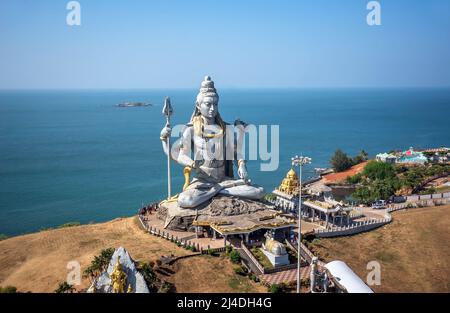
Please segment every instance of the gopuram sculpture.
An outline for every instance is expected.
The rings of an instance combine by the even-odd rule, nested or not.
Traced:
[[[221,117],[218,110],[219,96],[213,82],[210,77],[206,76],[203,81],[195,102],[194,111],[188,124],[179,140],[171,146],[169,140],[171,133],[169,118],[166,126],[162,129],[160,138],[162,142],[163,149],[167,156],[171,150],[170,158],[183,166],[186,181],[182,191],[177,198],[179,208],[193,209],[218,195],[224,195],[233,196],[244,199],[258,200],[263,198],[264,194],[263,188],[252,184],[249,179],[245,162],[241,152],[242,136],[244,123],[238,120],[234,122],[234,127],[224,122]],[[239,179],[234,179],[233,166],[236,166]],[[236,129],[240,130],[237,138],[233,135]],[[167,114],[171,114],[171,109],[165,108]],[[195,173],[194,178],[190,181],[191,172]]]

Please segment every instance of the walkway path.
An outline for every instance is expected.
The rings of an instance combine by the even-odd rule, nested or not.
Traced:
[[[181,231],[177,231],[166,229],[164,229],[164,222],[157,218],[155,213],[152,214],[145,214],[143,223],[148,227],[151,226],[153,230],[160,231],[160,233],[168,234],[169,238],[173,235],[174,238],[178,238],[179,240],[188,241],[192,244],[199,245],[199,247],[205,250],[209,248],[215,249],[216,248],[221,248],[225,247],[223,238],[212,239],[214,238],[203,237],[197,238],[195,236],[195,232]]]
[[[239,248],[240,249],[236,249],[239,253],[241,257],[241,258],[244,262],[254,274],[258,276],[262,275],[262,273],[259,269],[253,262],[249,257],[245,251],[243,249]]]
[[[297,281],[297,269],[291,269],[291,270],[261,275],[260,278],[262,282],[270,285],[273,284],[288,283],[292,283]],[[310,266],[300,267],[300,276],[301,280],[309,278],[310,272]]]

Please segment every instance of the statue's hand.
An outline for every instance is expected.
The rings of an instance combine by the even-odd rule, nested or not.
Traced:
[[[238,168],[238,176],[242,179],[246,181],[247,181],[248,177],[248,174],[246,166],[244,162],[241,162]]]
[[[160,135],[160,139],[165,141],[169,136],[170,138],[171,132],[171,128],[169,126],[165,126],[161,131]]]

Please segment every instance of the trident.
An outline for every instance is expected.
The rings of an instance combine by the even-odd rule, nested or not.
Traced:
[[[173,111],[169,97],[165,97],[164,104],[162,112],[163,114],[166,118],[166,127],[170,127],[170,117],[173,113]],[[168,149],[167,158],[167,165],[168,185],[168,199],[170,199],[171,195],[171,183],[170,162],[170,155],[171,151],[170,146],[170,136],[168,136],[167,139],[167,151]]]

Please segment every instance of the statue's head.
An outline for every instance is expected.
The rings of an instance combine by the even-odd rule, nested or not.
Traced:
[[[114,270],[117,271],[122,271],[123,267],[122,269],[122,264],[120,262],[120,256],[118,256],[116,266],[115,264]]]
[[[196,99],[196,111],[206,118],[215,118],[218,114],[218,106],[219,96],[214,86],[214,83],[209,76],[206,76],[201,84],[201,87]]]

